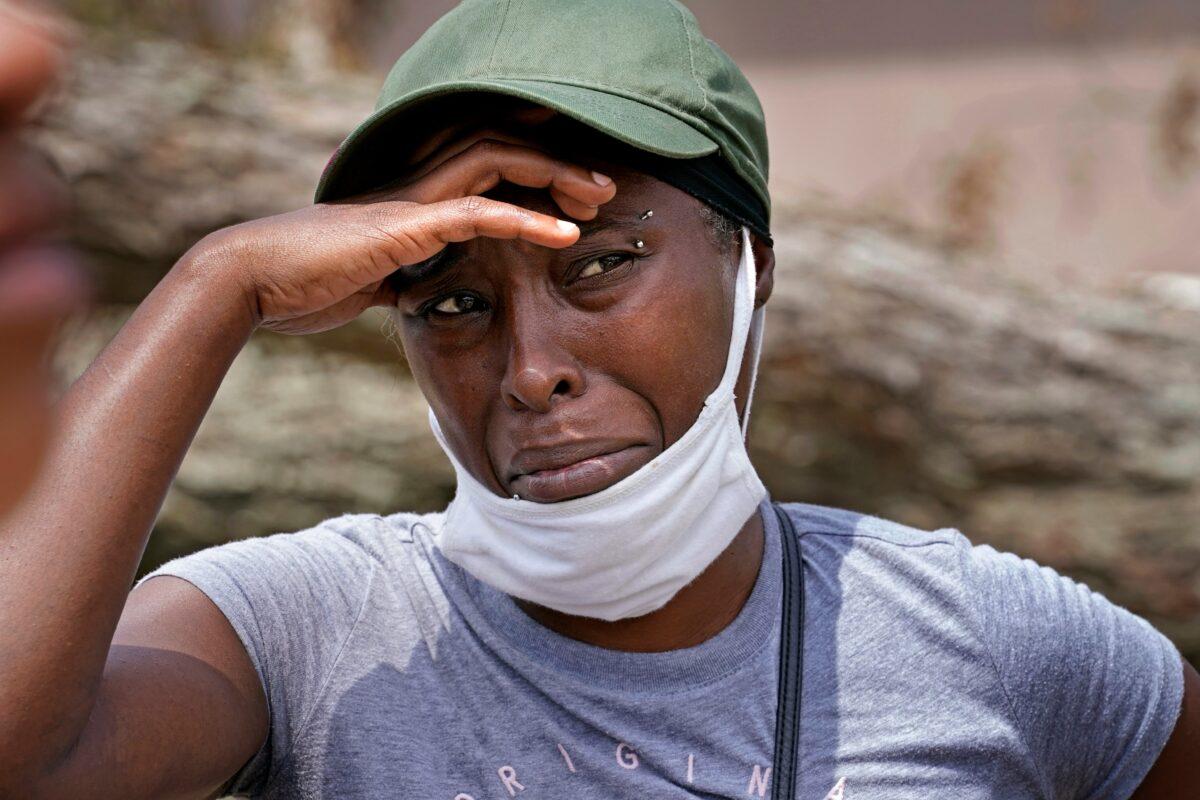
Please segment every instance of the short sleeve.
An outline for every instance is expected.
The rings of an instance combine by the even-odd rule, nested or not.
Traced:
[[[344,533],[348,518],[341,518],[302,532],[243,540],[209,549],[169,562],[145,577],[143,581],[167,574],[191,582],[218,606],[242,642],[260,678],[269,707],[270,733],[263,747],[234,778],[227,791],[237,794],[259,795],[288,756],[340,654],[365,603],[375,561]]]
[[[1051,569],[986,546],[971,547],[964,538],[962,550],[967,597],[1011,707],[1014,722],[1029,749],[1047,797],[1056,800],[1127,800],[1144,779],[1173,731],[1182,701],[1183,675],[1181,657],[1171,642],[1144,620]]]

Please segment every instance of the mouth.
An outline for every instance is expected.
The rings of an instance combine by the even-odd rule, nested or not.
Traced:
[[[599,492],[632,474],[654,456],[649,446],[607,443],[582,443],[569,446],[519,452],[513,460],[513,470],[508,481],[510,487],[521,499],[543,503],[559,502]]]

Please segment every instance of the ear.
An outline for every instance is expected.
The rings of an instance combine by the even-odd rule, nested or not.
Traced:
[[[752,247],[757,275],[754,308],[762,307],[767,301],[773,292],[775,259],[773,247],[765,242],[756,234],[752,234]]]

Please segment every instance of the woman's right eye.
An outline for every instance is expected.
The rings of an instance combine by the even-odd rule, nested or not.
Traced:
[[[446,297],[428,307],[428,313],[444,316],[454,316],[481,311],[486,308],[486,303],[476,295],[467,293],[458,293]]]

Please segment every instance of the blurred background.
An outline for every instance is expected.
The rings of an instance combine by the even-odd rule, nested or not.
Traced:
[[[776,498],[842,506],[922,527],[957,527],[973,539],[1034,558],[1087,583],[1154,622],[1200,665],[1200,5],[1193,0],[1010,0],[1006,2],[826,0],[692,1],[707,34],[737,59],[761,95],[770,127],[778,270],[752,438],[755,461]],[[309,203],[320,170],[342,137],[369,111],[386,67],[452,3],[445,0],[64,0],[60,5],[80,28],[73,68],[33,138],[73,188],[76,211],[70,234],[97,272],[98,303],[64,335],[57,362],[64,383],[79,374],[173,261],[198,238],[219,227]],[[380,313],[340,330],[303,339],[258,333],[236,363],[179,474],[146,553],[143,569],[213,543],[309,526],[337,513],[441,509],[453,493],[453,473],[428,432],[423,405]]]

